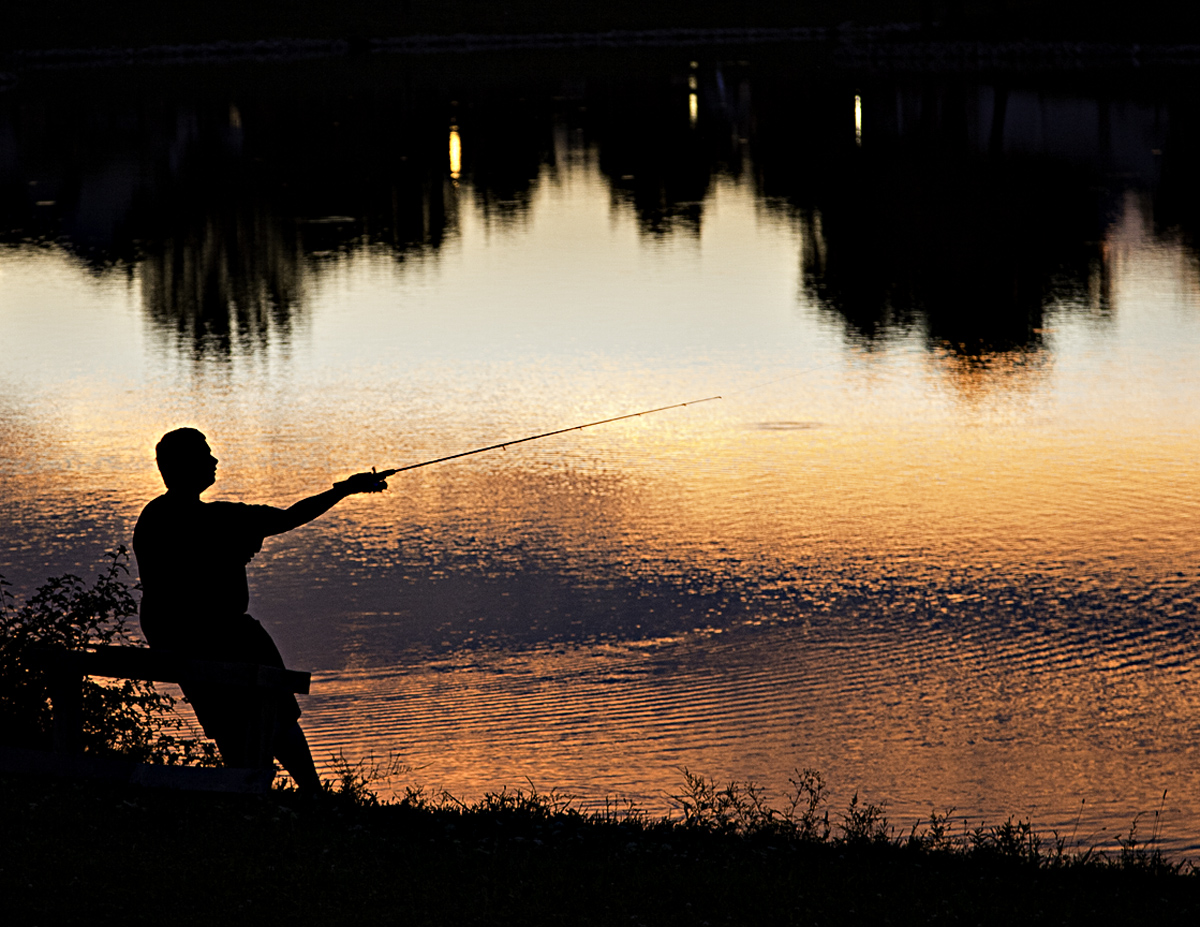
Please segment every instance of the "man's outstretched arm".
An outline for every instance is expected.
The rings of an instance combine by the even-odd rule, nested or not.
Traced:
[[[266,534],[273,535],[286,532],[314,520],[349,495],[361,493],[380,492],[387,488],[386,481],[373,472],[364,472],[352,476],[333,485],[330,490],[302,499],[286,509],[278,510],[278,518],[272,521]]]

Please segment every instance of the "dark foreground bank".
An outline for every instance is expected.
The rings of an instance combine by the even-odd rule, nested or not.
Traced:
[[[7,924],[139,923],[372,924],[1097,924],[1136,918],[1142,923],[1200,923],[1200,879],[1192,867],[1168,862],[1135,842],[1110,857],[1068,852],[1015,824],[955,835],[936,819],[915,834],[890,835],[876,808],[853,806],[833,827],[802,804],[785,814],[763,808],[752,791],[718,790],[691,778],[683,800],[684,818],[666,822],[628,813],[584,814],[543,795],[495,794],[474,805],[416,797],[381,807],[351,779],[348,789],[308,801],[286,791],[259,798],[170,793],[69,782],[0,779],[0,890]]]

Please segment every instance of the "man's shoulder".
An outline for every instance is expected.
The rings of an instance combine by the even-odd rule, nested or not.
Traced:
[[[170,504],[170,500],[167,494],[165,493],[153,499],[144,506],[143,513],[154,511]]]
[[[222,500],[208,501],[202,503],[206,511],[210,513],[238,513],[263,507],[245,503]]]
[[[280,510],[272,506],[228,501],[205,502],[205,512],[208,519],[219,524],[246,530],[252,533],[268,534],[271,526],[280,514]]]
[[[142,529],[161,523],[252,522],[276,515],[279,510],[271,506],[220,500],[209,502],[198,501],[194,499],[183,501],[173,498],[168,494],[163,494],[148,502],[139,516],[137,524]]]
[[[164,493],[146,504],[138,517],[133,534],[133,543],[135,554],[142,556],[153,553],[153,549],[166,538],[176,531],[182,519],[175,500]]]
[[[137,523],[137,527],[142,527],[167,513],[171,506],[171,501],[165,493],[153,499],[145,505],[140,514]]]
[[[221,516],[226,515],[234,517],[250,517],[278,512],[277,508],[267,505],[218,500],[203,503],[206,511],[210,514]]]

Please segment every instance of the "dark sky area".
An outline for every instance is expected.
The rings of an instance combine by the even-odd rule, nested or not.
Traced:
[[[613,0],[584,3],[555,0],[346,0],[334,4],[315,0],[214,0],[196,5],[125,0],[101,4],[86,0],[59,0],[53,3],[9,4],[0,36],[0,51],[113,46],[132,47],[165,44],[298,38],[358,41],[390,37],[420,35],[588,32],[619,30],[725,28],[866,27],[900,23],[921,24],[928,39],[1064,39],[1183,42],[1199,33],[1197,5],[1154,0],[1135,3],[1097,0],[815,0],[806,4],[779,0],[740,0],[736,3],[707,0]]]

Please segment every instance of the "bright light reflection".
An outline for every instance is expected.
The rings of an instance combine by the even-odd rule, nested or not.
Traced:
[[[461,157],[462,149],[460,136],[456,126],[452,126],[450,131],[449,140],[449,160],[451,179],[458,180],[461,175]]]
[[[855,94],[855,131],[856,143],[861,147],[862,139],[862,108],[861,95]]]
[[[695,72],[698,67],[698,61],[690,61],[689,66],[692,73],[689,73],[687,81],[689,90],[688,102],[689,122],[690,126],[695,127],[697,123],[698,115],[698,81]]]

